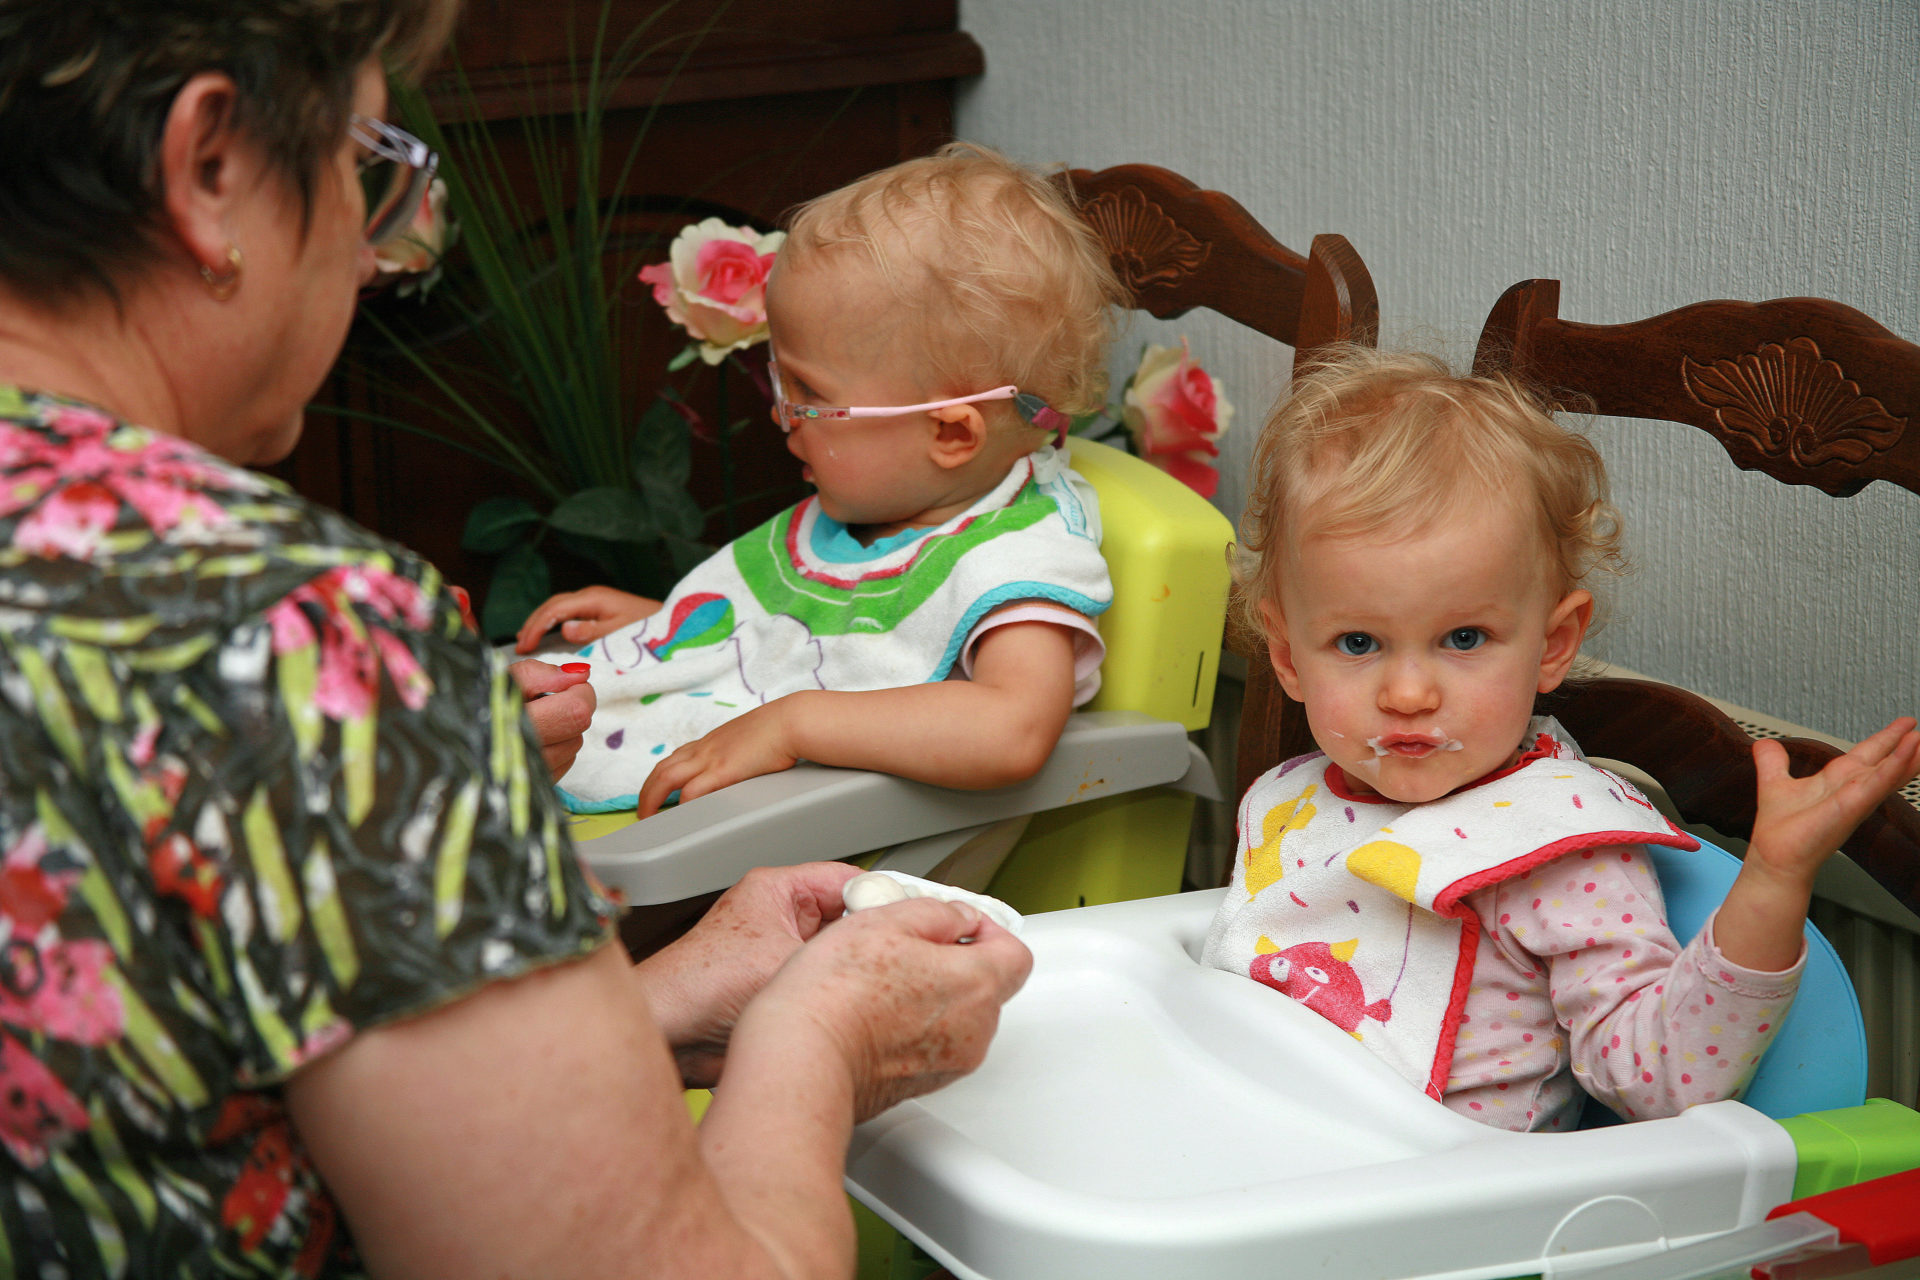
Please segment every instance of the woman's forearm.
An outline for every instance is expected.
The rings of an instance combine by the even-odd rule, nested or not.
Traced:
[[[854,1116],[854,1088],[843,1050],[816,1024],[798,1013],[788,1017],[748,1018],[736,1033],[727,1055],[724,1081],[699,1128],[699,1149],[733,1216],[774,1261],[780,1275],[845,1277],[853,1271],[855,1236],[842,1182],[845,1154]]]
[[[300,1072],[288,1086],[289,1108],[373,1275],[448,1278],[510,1273],[562,1280],[611,1280],[615,1276],[797,1280],[850,1275],[851,1233],[839,1171],[853,1111],[844,1054],[828,1052],[806,1026],[742,1028],[739,1094],[718,1106],[710,1134],[691,1127],[670,1062],[616,944],[588,958],[494,984],[432,1013],[369,1030]],[[782,1057],[782,1034],[795,1056]]]

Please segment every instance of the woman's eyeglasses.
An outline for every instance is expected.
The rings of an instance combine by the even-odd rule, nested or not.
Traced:
[[[382,120],[357,114],[350,119],[350,136],[372,153],[358,161],[358,172],[366,204],[365,240],[376,247],[397,238],[411,225],[437,169],[438,157],[425,143],[404,130]]]
[[[785,434],[807,421],[889,417],[978,402],[1008,399],[1015,400],[1024,415],[1031,419],[1021,401],[1039,403],[1036,397],[1020,395],[1015,386],[1010,385],[977,394],[912,405],[880,407],[828,406],[797,403],[789,399],[776,359],[769,352],[768,369],[776,419]]]

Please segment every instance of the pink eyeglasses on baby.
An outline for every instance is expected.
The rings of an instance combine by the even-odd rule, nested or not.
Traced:
[[[767,367],[774,400],[775,417],[785,434],[809,420],[839,420],[888,417],[986,401],[1011,400],[1022,417],[1032,425],[1056,432],[1063,441],[1071,420],[1047,406],[1038,396],[1020,393],[1012,384],[984,392],[914,405],[875,407],[810,405],[796,403],[789,399],[776,359],[769,350]]]

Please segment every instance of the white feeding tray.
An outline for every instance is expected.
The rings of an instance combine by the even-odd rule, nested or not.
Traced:
[[[1573,1275],[1753,1223],[1792,1194],[1796,1151],[1784,1128],[1735,1101],[1703,1105],[1674,1118],[1564,1134],[1509,1134],[1458,1116],[1420,1093],[1334,1024],[1255,982],[1197,964],[1201,942],[1225,889],[1030,916],[1023,937],[1036,955],[1032,978],[1008,1006],[982,1069],[939,1093],[901,1104],[855,1130],[848,1160],[849,1190],[964,1280],[1216,1280],[1284,1276],[1368,1280]]]

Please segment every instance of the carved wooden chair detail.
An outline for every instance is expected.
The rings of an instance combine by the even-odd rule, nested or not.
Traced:
[[[1097,171],[1073,170],[1063,176],[1085,219],[1101,233],[1121,280],[1133,294],[1135,308],[1165,320],[1204,306],[1296,349],[1296,353],[1336,341],[1372,342],[1377,328],[1377,301],[1369,274],[1351,245],[1341,235],[1317,235],[1305,257],[1279,243],[1230,196],[1201,188],[1169,170],[1134,163]]]

